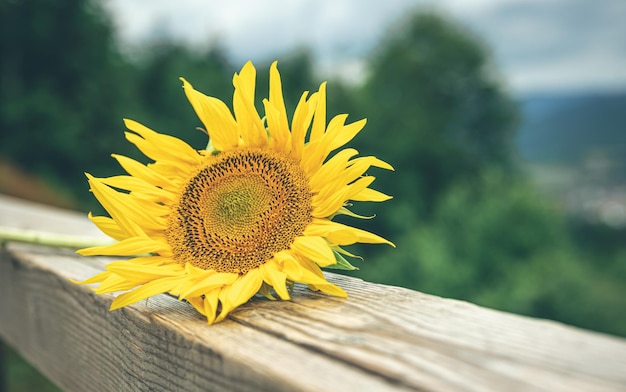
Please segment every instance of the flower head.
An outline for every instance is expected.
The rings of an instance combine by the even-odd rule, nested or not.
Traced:
[[[256,70],[249,61],[234,78],[233,114],[222,101],[198,92],[182,78],[185,94],[205,127],[210,139],[207,149],[197,151],[179,139],[155,132],[134,121],[125,120],[128,140],[154,162],[145,165],[127,157],[112,155],[129,175],[99,178],[87,174],[92,192],[111,216],[89,217],[105,233],[118,241],[112,245],[82,249],[78,253],[86,255],[134,256],[108,264],[105,271],[81,283],[99,283],[96,293],[127,291],[113,300],[111,309],[119,308],[160,293],[169,293],[189,302],[212,323],[224,319],[231,311],[257,294],[285,300],[290,298],[289,287],[295,282],[308,284],[311,289],[342,297],[347,296],[343,290],[327,281],[320,267],[351,268],[344,256],[353,256],[341,247],[357,243],[391,243],[375,234],[332,221],[334,215],[343,214],[359,217],[347,209],[350,201],[384,201],[390,197],[369,187],[375,178],[364,173],[371,167],[392,169],[390,165],[374,157],[358,157],[355,149],[343,149],[331,156],[333,152],[351,140],[365,125],[365,120],[345,125],[347,115],[338,115],[326,124],[325,83],[314,95],[303,94],[289,123],[283,99],[280,76],[275,63],[271,66],[269,98],[263,101],[266,124],[254,106]]]

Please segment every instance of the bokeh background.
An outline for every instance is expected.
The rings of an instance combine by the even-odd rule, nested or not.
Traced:
[[[123,137],[122,117],[135,119],[161,132],[172,134],[201,149],[206,143],[205,136],[194,129],[201,124],[185,99],[178,76],[184,76],[201,91],[231,103],[233,74],[250,58],[258,68],[258,102],[267,92],[269,63],[278,58],[289,111],[304,90],[315,91],[321,81],[328,80],[329,114],[348,113],[353,121],[366,117],[369,123],[352,145],[365,155],[374,154],[394,165],[395,173],[375,172],[377,188],[395,197],[382,205],[355,205],[359,213],[378,216],[362,225],[396,242],[397,249],[368,245],[353,250],[365,257],[354,275],[370,281],[396,285],[534,317],[547,318],[605,333],[626,336],[626,22],[626,4],[623,0],[443,1],[238,1],[40,0],[0,0],[0,193],[83,211],[103,212],[89,193],[84,171],[103,177],[121,172],[109,154],[113,152],[143,159]],[[5,345],[9,360],[9,391],[53,390]]]

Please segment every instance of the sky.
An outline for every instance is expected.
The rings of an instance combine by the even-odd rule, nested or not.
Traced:
[[[226,49],[233,62],[243,64],[246,60],[265,61],[277,59],[302,46],[311,47],[319,64],[321,76],[336,75],[358,82],[364,75],[364,60],[391,26],[408,13],[418,9],[436,10],[454,19],[481,37],[491,49],[492,58],[507,88],[516,95],[543,92],[600,91],[626,91],[626,0],[310,0],[179,0],[175,2],[168,0],[105,0],[105,7],[111,11],[121,41],[130,50],[157,38],[165,38],[186,43],[201,49],[217,41]]]

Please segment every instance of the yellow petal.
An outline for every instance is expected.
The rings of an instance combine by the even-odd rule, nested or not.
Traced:
[[[291,149],[291,137],[283,95],[280,74],[277,68],[277,62],[274,62],[270,69],[270,80],[269,99],[263,101],[265,108],[269,133],[274,143],[274,149],[283,152],[289,152]]]
[[[90,188],[94,195],[100,203],[111,216],[118,225],[121,230],[128,236],[136,236],[145,235],[144,230],[138,225],[134,219],[127,214],[128,205],[127,203],[128,197],[103,184],[96,178],[86,173],[90,186]]]
[[[275,257],[279,258],[282,265],[282,271],[286,274],[288,279],[295,282],[308,282],[313,281],[317,282],[322,283],[321,278],[317,276],[312,272],[304,268],[298,259],[295,258],[291,253],[287,252],[280,252],[275,255]]]
[[[208,325],[214,324],[217,314],[217,310],[219,295],[221,290],[215,289],[205,294],[204,299],[204,313],[207,318]]]
[[[196,150],[180,139],[168,135],[160,134],[133,120],[123,119],[127,128],[135,133],[126,132],[126,136],[129,141],[134,144],[147,156],[155,160],[165,160],[177,162],[184,161],[190,164],[197,164],[201,162],[201,157]]]
[[[112,219],[108,217],[100,216],[93,216],[91,212],[88,214],[88,218],[105,234],[117,240],[121,240],[127,237],[128,235],[125,231],[121,229],[117,223]]]
[[[342,289],[331,283],[327,282],[319,267],[314,264],[307,268],[303,266],[301,261],[297,261],[294,257],[285,257],[283,260],[284,268],[283,270],[287,275],[290,280],[309,284],[309,287],[315,290],[320,290],[328,294],[343,297],[347,297],[347,294]],[[316,272],[311,271],[310,268],[316,269]]]
[[[315,109],[315,115],[313,120],[313,124],[311,130],[310,141],[312,142],[320,139],[323,135],[326,129],[326,82],[323,82],[320,86],[319,91],[319,95],[317,101],[317,105]]]
[[[240,134],[243,140],[243,145],[250,147],[262,147],[267,145],[267,133],[256,109],[254,101],[256,80],[256,71],[251,62],[247,62],[241,70],[239,74],[235,74],[233,78],[233,83],[235,90],[233,100],[234,111]]]
[[[345,171],[342,175],[347,184],[353,181],[364,174],[371,166],[389,168],[391,169],[391,166],[377,158],[372,156],[368,156],[364,157],[360,157],[350,161],[350,165]]]
[[[348,125],[344,125],[348,115],[342,114],[333,117],[328,125],[326,132],[322,137],[310,143],[305,148],[303,167],[307,173],[311,176],[317,172],[324,161],[326,161],[329,155],[332,151],[348,142],[364,127],[366,120],[362,120]]]
[[[195,165],[180,164],[180,162],[156,161],[158,162],[150,163],[146,166],[164,177],[169,178],[174,186],[174,192],[178,191],[181,185],[187,182],[189,178],[197,172],[199,166]],[[203,164],[206,160],[206,157],[203,157]]]
[[[326,240],[321,237],[309,236],[301,236],[295,238],[291,246],[294,251],[303,256],[308,258],[323,267],[330,265],[336,264],[336,260]]]
[[[346,186],[334,192],[327,196],[321,197],[314,197],[312,201],[313,210],[311,215],[316,218],[325,218],[329,217],[333,215],[344,205],[348,198],[349,187]]]
[[[165,226],[167,221],[164,217],[169,214],[169,207],[158,203],[146,203],[129,194],[117,191],[107,185],[108,178],[95,178],[87,175],[92,191],[101,203],[120,227],[124,229],[123,224],[129,225],[129,230],[136,226],[138,227],[131,233],[136,233],[136,235],[142,235],[146,229],[160,230]],[[107,205],[99,198],[102,197],[106,198]]]
[[[310,179],[310,188],[313,193],[319,192],[322,188],[328,184],[330,178],[337,173],[341,173],[348,165],[348,161],[354,156],[358,154],[357,150],[350,148],[341,151],[336,154],[326,162],[322,166]]]
[[[187,298],[186,301],[190,303],[199,313],[205,316],[207,315],[205,309],[205,299],[201,297],[190,297],[192,298]]]
[[[319,191],[320,198],[325,199],[338,192],[342,188],[351,183],[363,175],[368,168],[369,170],[371,160],[363,158],[371,158],[369,157],[360,157],[348,162],[348,167],[331,177]]]
[[[354,200],[354,197],[359,194],[370,185],[372,184],[376,177],[370,176],[363,176],[355,181],[349,185],[349,191],[347,195],[347,199]]]
[[[342,207],[347,200],[357,200],[362,199],[361,190],[367,181],[373,181],[373,177],[364,177],[368,180],[358,180],[369,167],[379,164],[379,160],[374,157],[361,157],[348,162],[348,167],[339,174],[329,180],[319,188],[321,182],[320,177],[316,178],[314,184],[318,192],[313,196],[312,203],[314,208],[313,215],[316,217],[327,217],[335,214],[338,209]],[[348,185],[355,181],[360,181],[352,186]],[[389,199],[388,196],[385,200]]]
[[[302,161],[302,166],[310,177],[317,172],[331,150],[330,148],[332,140],[328,133],[324,133],[320,138],[313,140],[307,145],[305,146]],[[347,119],[347,115],[343,114],[334,117],[328,125],[328,130],[334,132],[338,129],[343,128],[344,121]]]
[[[127,238],[112,245],[104,246],[92,247],[78,250],[77,253],[84,256],[104,255],[113,256],[131,256],[150,253],[157,253],[162,254],[167,257],[171,256],[171,250],[168,244],[155,240],[146,236],[139,236]]]
[[[341,127],[333,128],[329,127],[327,133],[327,137],[331,139],[329,151],[328,152],[332,151],[344,145],[353,139],[364,127],[366,123],[366,118],[358,121]]]
[[[192,85],[183,78],[180,78],[183,83],[183,88],[188,99],[207,131],[215,149],[219,151],[223,151],[231,149],[238,145],[239,136],[237,124],[230,111],[224,102],[216,98],[210,97],[194,89]]]
[[[120,291],[124,291],[129,290],[136,287],[141,284],[145,283],[145,281],[141,281],[139,282],[132,280],[125,279],[115,274],[111,273],[95,290],[95,294],[101,294]]]
[[[260,268],[263,278],[265,282],[272,286],[278,295],[282,300],[288,300],[290,297],[288,292],[286,288],[286,281],[287,275],[283,272],[278,269],[277,263],[273,261],[269,261],[262,265]]]
[[[134,303],[152,296],[168,292],[176,283],[181,277],[167,277],[149,282],[130,292],[122,294],[115,298],[111,305],[110,310],[114,310]]]
[[[133,196],[140,196],[149,197],[156,201],[173,203],[176,196],[171,192],[162,189],[150,184],[143,179],[131,176],[116,176],[99,179],[101,182],[111,187],[130,191]]]
[[[172,259],[167,257],[157,256],[142,256],[136,257],[128,260],[136,264],[147,265],[157,266],[167,264],[173,264],[177,262]]]
[[[281,124],[280,111],[270,104],[268,100],[264,98],[263,103],[265,109],[266,119],[268,124],[269,142],[270,149],[280,152],[286,155],[291,151],[291,134],[285,125]]]
[[[305,230],[305,235],[319,236],[329,238],[330,242],[339,245],[350,245],[355,243],[350,241],[356,236],[357,240],[356,242],[367,243],[384,243],[395,247],[395,245],[382,237],[364,230],[328,220],[329,219],[320,219],[314,218],[312,222]]]
[[[73,281],[74,283],[79,284],[87,284],[100,283],[102,282],[112,274],[108,271],[103,271],[85,280],[81,281]]]
[[[359,237],[357,233],[353,231],[347,230],[336,230],[338,231],[331,232],[326,234],[325,238],[329,241],[331,245],[350,245],[359,242]]]
[[[139,280],[152,280],[163,277],[170,276],[180,276],[183,271],[183,266],[177,263],[160,266],[145,265],[134,263],[130,261],[119,261],[110,263],[106,267],[106,269],[124,278]]]
[[[325,284],[310,284],[309,287],[312,290],[316,291],[318,290],[330,295],[336,296],[338,297],[347,298],[347,294],[344,290],[337,286],[331,283]]]
[[[219,273],[212,271],[207,271],[206,275],[197,281],[190,285],[185,290],[180,292],[180,297],[184,298],[205,295],[209,292],[214,290],[223,286],[229,285],[236,281],[238,277],[238,274],[232,273]]]
[[[146,166],[135,160],[127,157],[115,154],[112,154],[112,157],[117,160],[121,167],[131,176],[142,179],[150,184],[172,191],[176,190],[172,181],[172,180],[152,170]]]
[[[366,188],[361,191],[357,194],[350,197],[351,200],[358,201],[383,202],[392,199],[392,196],[387,195],[381,192],[374,190],[370,188]]]
[[[222,307],[220,314],[215,321],[221,321],[233,310],[242,304],[245,303],[257,293],[261,286],[263,281],[260,270],[257,268],[249,271],[245,274],[239,277],[232,285],[224,287],[220,292],[219,297]]]
[[[301,281],[304,283],[312,283],[316,282],[322,284],[326,283],[326,278],[320,267],[320,266],[306,258],[300,257],[296,257],[297,261],[300,266],[304,271],[305,275],[310,272],[315,277],[310,277]]]
[[[307,101],[308,92],[304,92],[301,97],[295,110],[292,122],[292,155],[297,159],[301,158],[305,142],[305,137],[315,111],[315,107],[317,103],[318,93],[313,93]]]
[[[322,141],[319,139],[314,141],[309,142],[304,146],[300,165],[303,170],[309,179],[311,178],[319,168],[318,162],[321,166],[322,156],[318,151],[322,149],[318,147]]]

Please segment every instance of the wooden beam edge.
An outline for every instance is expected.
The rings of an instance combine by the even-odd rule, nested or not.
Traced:
[[[6,251],[0,253],[0,335],[53,380],[67,390],[175,389],[248,390],[402,390],[406,389],[449,390],[626,390],[626,340],[583,330],[551,321],[533,319],[484,308],[466,302],[441,298],[405,289],[364,282],[357,279],[330,274],[328,279],[349,291],[348,301],[302,291],[290,301],[277,303],[254,300],[234,312],[226,322],[208,328],[191,307],[165,295],[113,312],[107,312],[113,295],[96,296],[86,287],[69,283],[69,279],[84,279],[102,270],[108,258],[81,258],[68,251],[21,244],[8,244]],[[0,224],[53,231],[57,228],[69,234],[98,232],[83,215],[14,200],[0,195]]]

